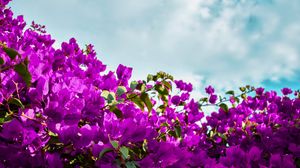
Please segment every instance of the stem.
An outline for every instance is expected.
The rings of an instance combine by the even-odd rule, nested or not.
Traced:
[[[215,104],[208,103],[204,104],[201,104],[201,107],[205,106],[203,107],[208,106],[218,106],[222,103],[230,101],[230,99],[224,98],[226,99],[222,100],[219,102]],[[241,95],[250,93],[254,91],[253,89],[250,90],[246,92],[243,92],[243,93],[233,97],[237,98],[242,96]]]

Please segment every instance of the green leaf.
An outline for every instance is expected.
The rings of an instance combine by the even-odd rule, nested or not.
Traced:
[[[0,118],[0,124],[3,124],[5,122],[5,118]]]
[[[161,95],[161,99],[166,103],[168,103],[168,95]]]
[[[164,86],[170,90],[172,90],[172,86],[169,82],[165,81],[161,82],[165,85]]]
[[[113,92],[110,92],[107,97],[108,103],[111,103],[116,100],[115,95]]]
[[[176,138],[177,136],[175,131],[171,130],[167,132],[169,133],[168,134]]]
[[[18,106],[22,108],[23,110],[25,108],[21,101],[19,99],[15,98],[10,98],[12,99],[9,99],[8,103],[11,104],[17,105]]]
[[[234,97],[235,101],[239,104],[240,100],[238,97]]]
[[[116,106],[112,106],[111,108],[110,106],[110,111],[114,113],[117,117],[118,118],[123,118],[123,114],[121,110],[119,110]]]
[[[153,107],[153,106],[148,94],[144,92],[141,94],[141,99],[145,104],[148,110],[148,112],[151,112]]]
[[[250,85],[246,85],[246,88],[249,90],[251,86]]]
[[[138,82],[136,81],[132,81],[130,84],[131,91],[132,90],[134,90],[138,84]]]
[[[141,92],[145,92],[146,88],[146,84],[142,83],[139,83],[136,87],[136,89],[140,90]]]
[[[102,97],[106,99],[108,104],[110,104],[116,101],[115,93],[114,92],[110,92],[106,90],[103,90],[101,94]]]
[[[144,110],[144,104],[142,100],[140,100],[142,99],[137,96],[134,97],[130,100],[132,101],[142,110]]]
[[[227,90],[226,94],[234,95],[234,91],[232,90],[228,91]]]
[[[178,125],[176,126],[175,127],[175,131],[176,135],[178,138],[181,137],[182,131],[180,126]]]
[[[241,98],[244,99],[248,98],[247,97],[247,96],[244,92],[242,95],[241,93]]]
[[[155,89],[159,94],[164,95],[168,95],[169,93],[169,92],[166,88],[159,84],[157,85],[155,85]]]
[[[246,125],[246,124],[243,120],[242,123],[242,129],[244,129],[245,131]]]
[[[52,137],[53,136],[54,137],[58,137],[58,134],[55,133],[51,131],[48,131],[48,135]]]
[[[15,59],[17,55],[20,55],[15,49],[11,48],[4,47],[3,49],[6,54],[13,60]]]
[[[161,71],[156,74],[156,75],[158,79],[163,78],[165,75],[165,73]]]
[[[129,156],[129,151],[127,147],[123,146],[120,148],[120,151],[124,159],[127,159]]]
[[[153,79],[153,75],[149,74],[148,74],[147,78],[147,82],[154,80]]]
[[[222,139],[227,141],[227,136],[221,133],[218,134]]]
[[[117,91],[117,95],[120,96],[125,93],[127,92],[127,91],[126,87],[122,86],[118,86]]]
[[[246,87],[240,87],[240,89],[239,87],[240,91],[245,92],[246,91]]]
[[[113,151],[113,149],[111,148],[105,148],[100,152],[99,156],[99,159],[101,159],[105,154]]]
[[[163,113],[165,111],[166,107],[165,105],[161,105],[155,110],[159,113]]]
[[[222,103],[218,106],[221,108],[226,112],[228,112],[228,106],[224,103]]]
[[[16,65],[15,65],[14,69],[22,78],[25,82],[28,87],[31,85],[31,81],[32,77],[28,69],[28,61],[24,60],[26,61],[20,63]]]
[[[110,141],[111,145],[116,149],[119,147],[118,141],[112,140],[114,141]]]
[[[108,96],[110,92],[106,90],[103,90],[101,94],[102,97],[107,100],[108,98]]]
[[[126,162],[125,166],[127,167],[125,168],[137,168],[136,165],[137,164],[133,161],[129,161],[131,162]]]
[[[203,103],[208,102],[208,98],[207,97],[203,97],[205,98],[202,98],[198,101],[203,102],[205,102]]]
[[[0,57],[0,65],[3,65],[4,63],[4,59]]]

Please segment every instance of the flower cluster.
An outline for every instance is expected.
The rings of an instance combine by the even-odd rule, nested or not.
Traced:
[[[55,41],[45,32],[45,27],[34,23],[31,28],[25,29],[26,24],[21,16],[14,18],[11,10],[6,6],[10,0],[0,0],[0,167],[126,167],[130,168],[139,167],[300,167],[300,101],[299,90],[292,95],[292,90],[288,88],[281,89],[283,96],[279,96],[276,92],[248,86],[241,87],[238,95],[233,91],[228,91],[229,98],[218,97],[213,87],[209,85],[205,90],[208,96],[197,100],[190,98],[190,93],[193,89],[192,85],[181,80],[177,81],[169,74],[162,72],[152,75],[148,75],[147,80],[130,81],[132,68],[120,64],[115,71],[105,71],[106,67],[97,57],[92,45],[87,45],[85,49],[81,49],[74,38],[62,43],[59,49],[52,47]],[[204,116],[203,109],[207,106],[215,106],[218,110],[213,112],[208,116]]]

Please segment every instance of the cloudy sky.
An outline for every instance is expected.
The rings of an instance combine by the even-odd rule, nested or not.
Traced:
[[[48,31],[57,41],[56,46],[72,37],[76,38],[80,45],[89,44],[94,44],[99,58],[112,69],[116,68],[119,63],[134,67],[133,79],[145,79],[148,73],[154,73],[160,70],[173,74],[177,78],[183,79],[191,82],[199,89],[211,84],[220,89],[235,89],[244,84],[267,87],[269,89],[278,89],[285,86],[296,89],[300,89],[300,0],[294,0],[155,0],[42,0],[15,0],[10,5],[15,13],[24,15],[27,22],[35,21],[46,26]]]

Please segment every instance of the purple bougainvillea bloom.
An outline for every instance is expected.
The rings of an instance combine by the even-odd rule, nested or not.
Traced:
[[[108,74],[103,76],[102,79],[102,84],[103,85],[99,86],[105,90],[112,90],[117,87],[117,80],[113,72],[111,70]],[[122,80],[124,78],[121,78],[121,82]],[[123,77],[122,75],[121,77]]]
[[[256,88],[255,91],[257,95],[262,95],[264,91],[264,88],[263,88],[259,87],[261,88]]]
[[[261,158],[261,156],[262,150],[255,146],[254,147],[253,146],[247,154],[247,157],[250,162],[256,161],[255,162],[260,160]]]
[[[182,101],[185,101],[189,99],[190,95],[189,93],[182,93],[180,98],[181,98]]]
[[[281,90],[282,94],[284,95],[288,95],[294,92],[289,88],[284,88],[282,89]]]
[[[124,66],[125,65],[120,64],[117,69],[116,74],[117,72],[117,76],[120,81],[122,85],[128,85],[128,81],[131,77],[132,73],[132,68]]]
[[[175,82],[177,88],[181,90],[184,90],[185,88],[185,83],[181,80],[177,80],[173,81]]]
[[[191,83],[190,83],[186,85],[185,89],[187,92],[191,92],[193,89],[193,87]]]
[[[181,100],[180,96],[176,95],[177,96],[173,96],[171,101],[174,105],[178,105],[179,104]]]
[[[293,159],[291,155],[289,155],[281,156],[281,155],[277,153],[278,154],[272,154],[272,155],[270,159],[270,167],[286,167],[293,168],[297,167],[293,164]]]
[[[238,146],[233,146],[231,147],[226,149],[226,156],[220,158],[220,162],[225,166],[230,167],[243,167],[247,164],[246,155],[244,151]]]
[[[217,95],[213,94],[211,96],[210,94],[209,101],[211,104],[215,104],[217,100]]]
[[[46,160],[50,168],[63,168],[63,163],[60,157],[60,154],[58,153],[47,153],[46,156]]]
[[[299,157],[300,157],[300,145],[296,145],[295,143],[291,143],[291,145],[290,143],[288,148],[290,152],[291,151],[294,155],[294,156]]]
[[[209,94],[213,94],[215,90],[214,89],[210,84],[209,86],[205,88],[206,93]]]
[[[22,126],[20,122],[16,119],[11,120],[13,121],[8,122],[3,125],[3,129],[1,133],[0,131],[0,136],[10,141],[14,140],[18,140],[18,139],[22,138],[23,132]]]

